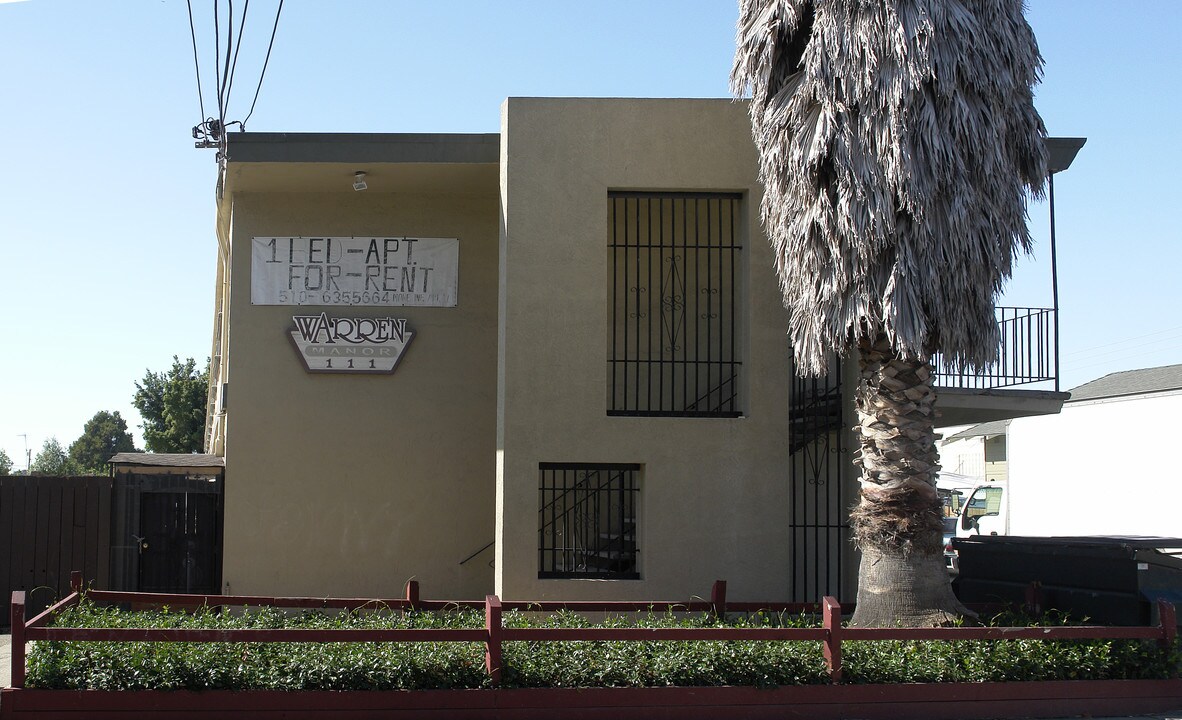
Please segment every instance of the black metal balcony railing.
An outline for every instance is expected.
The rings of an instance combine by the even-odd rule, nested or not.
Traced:
[[[1046,382],[1054,383],[1054,389],[1058,390],[1056,321],[1055,310],[1048,308],[996,307],[1000,335],[998,360],[982,372],[954,371],[938,354],[932,359],[936,372],[935,383],[938,387],[969,389],[992,389]]]

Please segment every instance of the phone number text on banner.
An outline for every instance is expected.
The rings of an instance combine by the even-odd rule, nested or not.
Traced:
[[[458,238],[376,237],[253,237],[252,241],[251,302],[255,305],[320,305],[453,307],[457,306],[459,245]]]

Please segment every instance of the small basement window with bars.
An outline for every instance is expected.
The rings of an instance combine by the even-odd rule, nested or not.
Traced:
[[[741,194],[726,193],[610,192],[608,221],[610,326],[607,342],[608,367],[607,414],[617,416],[740,417],[738,390],[740,362],[738,358],[740,261],[739,231]]]
[[[539,493],[539,578],[638,579],[637,517],[640,464],[541,463]]]

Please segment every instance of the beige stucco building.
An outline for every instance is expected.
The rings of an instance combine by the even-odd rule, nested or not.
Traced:
[[[855,570],[844,519],[854,491],[848,460],[848,369],[819,384],[794,381],[772,254],[758,224],[759,187],[746,107],[728,100],[510,99],[503,103],[499,135],[231,134],[218,191],[219,258],[207,451],[225,458],[223,590],[237,593],[396,596],[410,577],[432,598],[477,598],[493,591],[508,599],[675,599],[708,592],[712,580],[725,578],[734,599],[808,598],[830,591],[852,599]],[[1055,393],[1007,397],[982,392],[991,413],[1020,402],[1025,412],[1045,412]],[[972,393],[956,397],[958,417],[973,410]],[[392,373],[372,362],[393,361]]]
[[[327,137],[247,134],[233,139],[219,207],[218,329],[215,348],[217,403],[211,424],[211,452],[223,454],[236,479],[226,485],[223,578],[232,593],[327,595],[398,594],[407,578],[416,577],[437,597],[472,596],[492,586],[488,561],[459,562],[492,539],[496,421],[498,202],[497,136]],[[252,237],[459,237],[459,304],[450,308],[317,306],[313,308],[251,303]],[[406,319],[416,335],[393,374],[316,374],[307,372],[288,337],[294,316],[323,311],[335,317],[394,317]],[[350,185],[357,169],[368,169],[370,190],[356,193]],[[301,278],[295,287],[315,286]]]

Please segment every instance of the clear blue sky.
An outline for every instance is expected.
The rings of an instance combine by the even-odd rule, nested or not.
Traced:
[[[173,354],[205,361],[210,347],[215,259],[213,150],[194,150],[190,130],[200,119],[186,4],[177,0],[29,0],[0,3],[0,275],[5,287],[0,324],[0,446],[23,468],[24,433],[34,454],[51,435],[68,445],[97,410],[119,410],[138,434],[139,417],[130,405],[136,379],[170,365]],[[382,132],[496,132],[505,96],[726,96],[737,11],[734,2],[318,2],[287,0],[258,104],[247,128],[252,131]],[[1114,371],[1182,362],[1179,277],[1182,253],[1173,207],[1182,155],[1178,142],[1182,4],[1173,0],[1032,0],[1028,15],[1047,61],[1037,103],[1052,135],[1089,137],[1076,163],[1057,183],[1064,389]],[[229,113],[234,120],[247,114],[278,0],[251,2]],[[1021,262],[1004,304],[1044,306],[1051,301],[1045,206],[1031,206],[1032,226],[1039,244],[1034,257]],[[207,115],[212,113],[212,3],[194,0]]]

